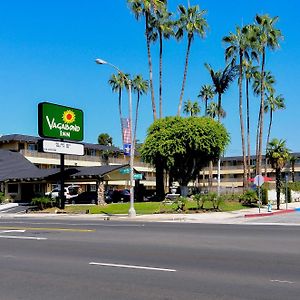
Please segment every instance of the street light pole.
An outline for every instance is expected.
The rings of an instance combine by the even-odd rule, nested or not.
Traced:
[[[134,206],[134,184],[133,186],[134,179],[134,175],[133,177],[134,172],[133,167],[134,169],[134,161],[135,143],[133,135],[132,112],[132,82],[119,68],[112,64],[99,58],[95,60],[96,63],[101,65],[104,64],[108,65],[114,68],[115,69],[124,77],[128,84],[128,94],[129,116],[129,120],[130,140],[131,144],[130,153],[130,207],[128,212],[128,216],[130,217],[134,217],[136,216],[136,212]]]

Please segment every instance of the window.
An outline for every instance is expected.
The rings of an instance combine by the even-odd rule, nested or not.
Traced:
[[[17,194],[18,192],[18,184],[8,184],[8,193],[11,194]]]
[[[37,151],[37,145],[35,144],[28,144],[28,150],[31,151]]]

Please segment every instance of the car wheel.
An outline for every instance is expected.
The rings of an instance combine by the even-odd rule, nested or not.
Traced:
[[[96,204],[96,200],[94,199],[92,199],[91,202],[91,204]]]
[[[72,200],[71,202],[72,204],[76,204],[75,200]]]

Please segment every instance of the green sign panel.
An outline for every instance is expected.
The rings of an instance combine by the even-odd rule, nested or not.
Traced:
[[[130,172],[130,168],[124,168],[126,169],[121,169],[119,170],[120,174],[129,174]]]
[[[83,112],[82,110],[50,103],[46,102],[38,103],[38,132],[41,137],[54,138],[67,140],[82,141],[83,139]]]
[[[134,180],[142,180],[143,178],[143,174],[134,174],[133,177]]]

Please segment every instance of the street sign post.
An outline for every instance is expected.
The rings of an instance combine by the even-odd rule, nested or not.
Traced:
[[[261,186],[264,182],[264,177],[261,175],[256,175],[254,179],[254,183],[258,188],[258,195],[259,201],[258,199],[259,208],[259,212],[260,214],[261,200]]]

